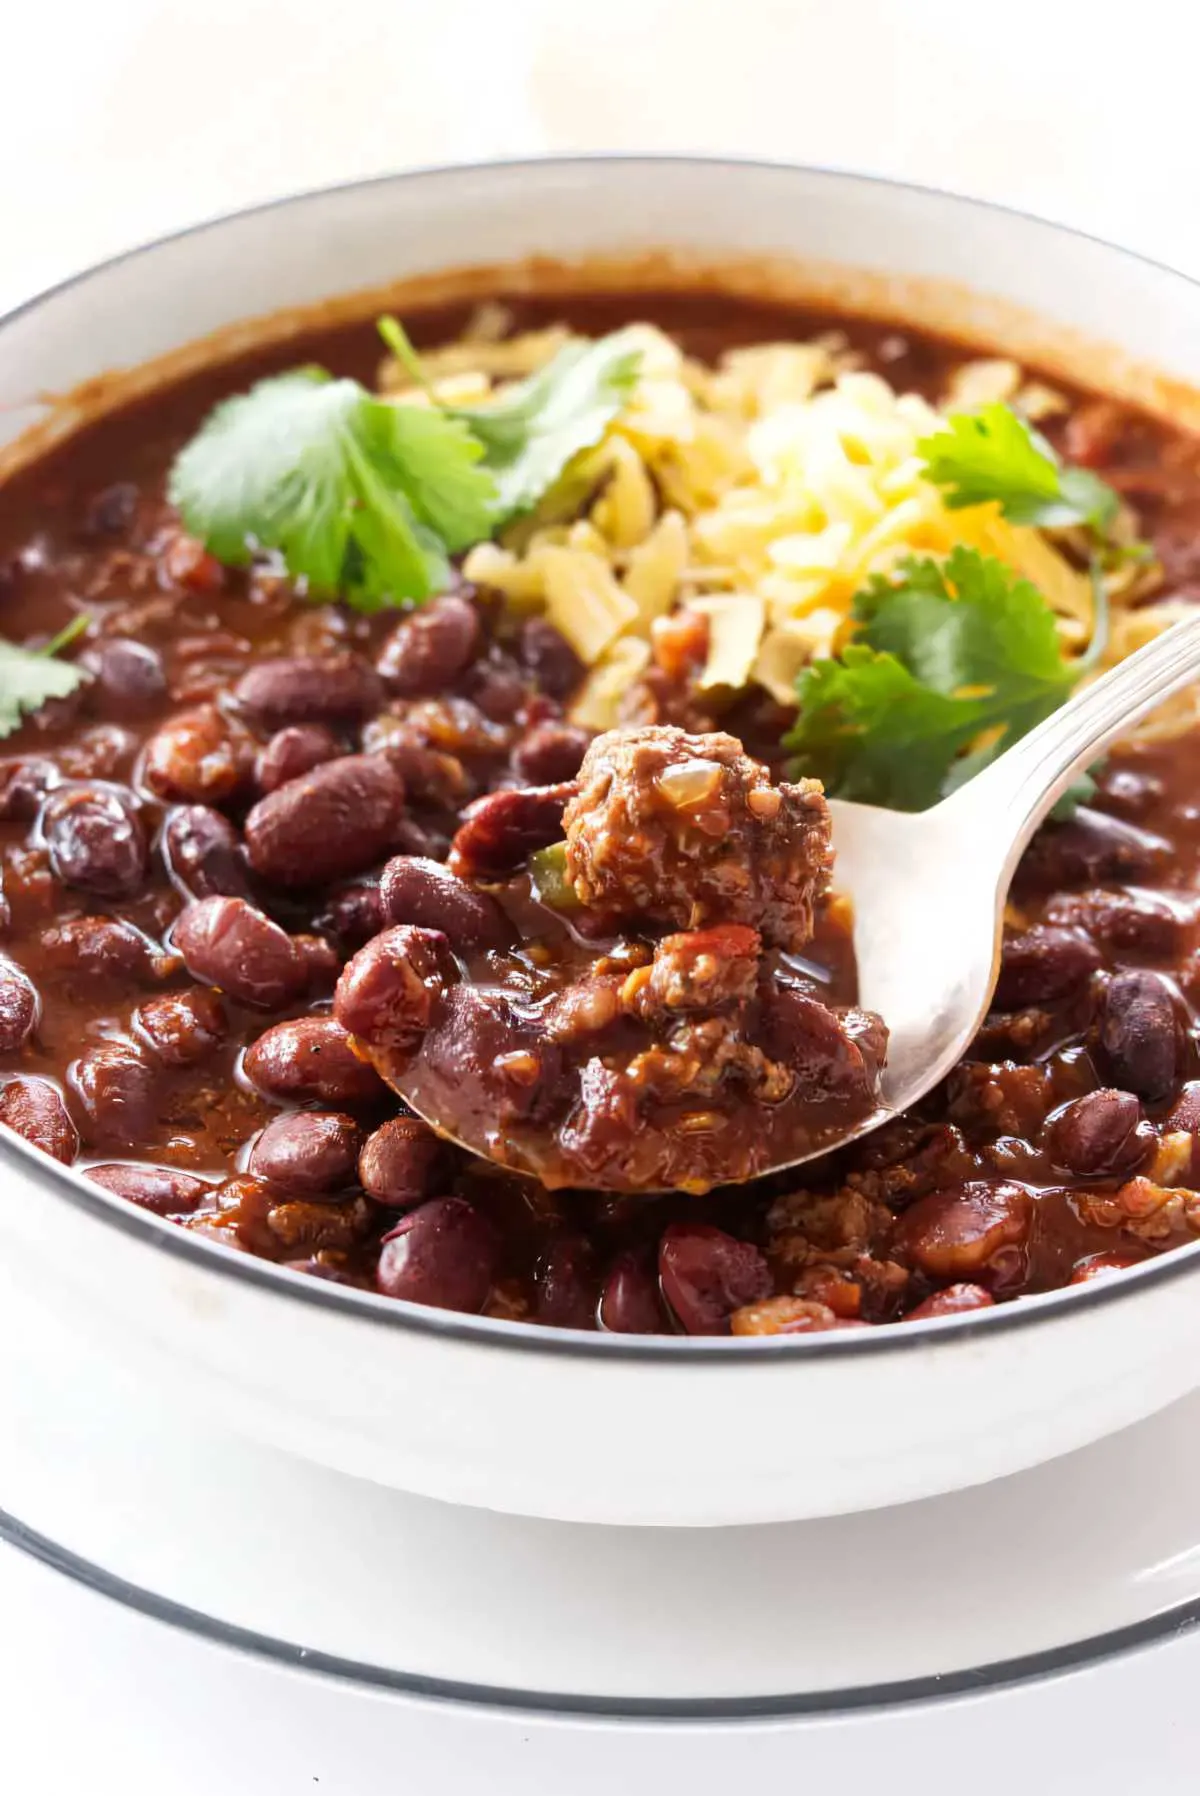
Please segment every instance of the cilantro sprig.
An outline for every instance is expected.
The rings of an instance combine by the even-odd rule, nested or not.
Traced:
[[[167,490],[187,529],[223,563],[245,566],[261,551],[275,551],[313,599],[341,597],[361,612],[427,598],[447,585],[450,557],[493,534],[510,516],[533,505],[576,452],[598,441],[631,392],[639,356],[619,334],[594,342],[569,342],[546,368],[488,407],[459,408],[388,403],[352,379],[336,379],[318,367],[299,368],[265,381],[217,406],[173,464]],[[386,343],[422,385],[427,384],[418,358],[397,320],[384,319],[380,327]]]
[[[40,649],[33,650],[0,640],[0,738],[8,736],[18,729],[26,716],[33,714],[52,699],[66,697],[88,678],[85,670],[71,663],[56,659],[62,650],[70,646],[87,630],[91,619],[85,614],[79,614]]]
[[[919,440],[918,450],[924,459],[927,477],[942,489],[945,502],[952,510],[995,501],[1010,522],[1049,528],[1084,527],[1100,542],[1107,540],[1119,513],[1119,496],[1091,470],[1061,464],[1049,443],[1011,408],[997,401],[975,411],[949,414],[944,427]]]
[[[960,546],[942,563],[923,556],[900,563],[895,579],[876,577],[857,595],[852,614],[858,630],[839,658],[819,659],[801,672],[797,684],[799,716],[785,742],[798,772],[821,778],[831,794],[896,809],[923,810],[975,773],[1056,709],[1102,650],[1103,629],[1097,629],[1086,657],[1068,661],[1062,654],[1053,613],[1035,587],[995,559]]]

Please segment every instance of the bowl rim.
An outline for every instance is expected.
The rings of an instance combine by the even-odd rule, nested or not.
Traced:
[[[772,1337],[636,1335],[570,1329],[443,1310],[316,1278],[223,1245],[133,1206],[4,1129],[0,1131],[0,1160],[24,1169],[47,1192],[137,1241],[203,1271],[227,1276],[258,1290],[361,1321],[466,1344],[553,1356],[681,1365],[699,1360],[727,1366],[812,1356],[843,1358],[920,1350],[1053,1322],[1065,1314],[1097,1309],[1192,1273],[1200,1255],[1200,1239],[1106,1277],[1021,1298],[983,1310],[869,1328]],[[53,299],[107,272],[181,241],[218,231],[238,220],[265,216],[320,199],[386,186],[503,172],[513,178],[544,167],[585,169],[593,165],[692,166],[800,175],[917,195],[957,206],[1011,217],[1105,249],[1200,291],[1200,281],[1170,264],[1099,235],[1018,207],[927,184],[831,165],[736,154],[594,151],[425,164],[304,188],[218,213],[126,248],[63,277],[0,314],[0,335]]]

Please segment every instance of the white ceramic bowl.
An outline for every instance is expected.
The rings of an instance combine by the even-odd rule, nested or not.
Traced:
[[[1130,1423],[1200,1384],[1199,1245],[1109,1280],[960,1318],[788,1340],[633,1338],[539,1329],[422,1309],[325,1284],[228,1251],[134,1209],[7,1136],[1,1141],[0,1274],[41,1298],[46,1329],[77,1328],[83,1352],[122,1354],[173,1386],[181,1404],[211,1403],[231,1424],[297,1453],[396,1486],[458,1502],[537,1515],[608,1523],[702,1525],[796,1518],[891,1504],[971,1484],[1044,1460]],[[673,248],[699,261],[726,261],[749,289],[793,281],[818,296],[891,309],[996,341],[1155,403],[1172,392],[1144,368],[1151,361],[1200,388],[1200,289],[1167,269],[1031,218],[936,193],[839,174],[759,164],[635,158],[536,162],[417,173],[304,196],[204,226],[117,259],[29,303],[0,326],[0,441],[37,417],[36,394],[65,391],[109,368],[138,365],[245,318],[464,264],[507,263],[541,251],[560,258],[631,255]]]

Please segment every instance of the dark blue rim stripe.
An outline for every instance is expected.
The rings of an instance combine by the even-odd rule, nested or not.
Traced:
[[[1172,1607],[1144,1621],[1060,1647],[942,1675],[815,1692],[732,1698],[609,1697],[498,1687],[410,1673],[348,1659],[264,1635],[181,1604],[135,1584],[79,1556],[0,1509],[0,1540],[93,1592],[138,1613],[204,1640],[281,1666],[425,1701],[511,1712],[629,1722],[738,1722],[823,1716],[902,1707],[991,1692],[1076,1672],[1190,1632],[1200,1620],[1200,1600]]]
[[[753,1339],[605,1335],[460,1315],[385,1299],[279,1268],[184,1231],[126,1203],[0,1130],[0,1158],[21,1165],[50,1193],[157,1250],[294,1301],[361,1318],[369,1316],[378,1325],[508,1350],[585,1358],[684,1364],[702,1360],[749,1366],[783,1355],[799,1363],[806,1355],[871,1355],[960,1342],[985,1331],[990,1334],[1059,1319],[1068,1304],[1074,1310],[1117,1302],[1141,1289],[1191,1274],[1200,1255],[1200,1240],[1114,1277],[977,1312],[868,1330]],[[58,295],[85,284],[93,276],[148,255],[172,243],[216,231],[238,219],[262,217],[327,196],[393,184],[449,179],[501,169],[514,173],[545,167],[584,168],[598,164],[743,168],[820,177],[916,194],[1011,217],[1092,243],[1200,289],[1200,283],[1163,262],[1029,212],[938,188],[840,169],[745,157],[629,153],[513,158],[432,166],[305,190],[207,219],[117,254],[50,287],[0,317],[0,331]]]

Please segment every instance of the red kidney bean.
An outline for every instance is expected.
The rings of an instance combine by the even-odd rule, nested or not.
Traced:
[[[1081,806],[1071,821],[1043,825],[1023,855],[1013,885],[1023,890],[1042,890],[1136,880],[1166,867],[1171,857],[1171,846],[1162,838],[1102,812]]]
[[[520,1016],[503,992],[461,983],[448,988],[423,1040],[423,1065],[450,1089],[461,1085],[466,1071],[499,1120],[508,1122],[527,1115],[538,1106],[561,1073],[562,1048],[547,1039],[533,1022]]]
[[[471,701],[490,719],[501,724],[510,722],[522,708],[528,695],[525,683],[517,666],[507,657],[493,650],[487,662],[476,665],[472,672],[469,689]]]
[[[455,1311],[477,1313],[487,1300],[493,1281],[498,1245],[492,1226],[482,1214],[461,1198],[434,1198],[407,1215],[383,1240],[376,1276],[377,1288],[386,1296]]]
[[[396,853],[439,862],[444,862],[449,852],[450,836],[426,823],[418,823],[412,816],[404,816],[400,820],[396,830],[393,848]]]
[[[107,917],[85,916],[44,930],[39,941],[47,961],[56,969],[92,980],[107,980],[115,984],[130,979],[149,986],[170,975],[179,967],[178,957],[168,953],[131,923]]]
[[[343,963],[342,958],[333,946],[323,936],[305,933],[292,936],[294,946],[304,961],[308,974],[307,988],[310,993],[323,997],[329,996],[333,991]]]
[[[147,1000],[133,1014],[133,1025],[164,1065],[175,1068],[197,1065],[211,1057],[229,1038],[229,1021],[225,1008],[216,993],[202,986],[181,992],[167,994]]]
[[[214,897],[196,901],[186,907],[174,925],[171,940],[194,978],[215,986],[242,1003],[267,1010],[282,1008],[302,995],[308,984],[308,966],[289,935],[263,913],[239,898]]]
[[[384,754],[401,776],[409,801],[414,804],[449,810],[457,809],[471,789],[471,783],[460,760],[455,756],[427,746],[406,725],[384,715],[364,731],[364,749]]]
[[[8,1081],[0,1091],[0,1123],[45,1153],[66,1165],[72,1164],[79,1150],[79,1137],[58,1088],[47,1080],[35,1077],[17,1076]]]
[[[139,495],[136,485],[131,482],[117,482],[98,492],[88,501],[81,533],[87,538],[125,535],[133,526],[137,517]]]
[[[59,765],[64,775],[74,779],[115,779],[126,764],[132,762],[138,743],[137,734],[111,722],[91,726],[80,731],[73,741],[61,745],[57,752]]]
[[[658,1333],[664,1330],[664,1320],[658,1294],[658,1282],[648,1256],[632,1251],[621,1254],[613,1263],[604,1282],[598,1308],[598,1319],[602,1327],[613,1332],[628,1333]]]
[[[768,1297],[774,1283],[766,1260],[756,1248],[707,1223],[673,1223],[665,1231],[660,1242],[658,1261],[662,1293],[682,1328],[691,1335],[727,1333],[731,1314],[736,1309]]]
[[[269,1122],[258,1137],[249,1155],[248,1172],[286,1190],[308,1197],[340,1189],[353,1182],[362,1136],[355,1119],[342,1113],[298,1111],[282,1115]]]
[[[79,657],[79,663],[94,675],[93,695],[104,708],[120,718],[142,716],[155,710],[166,698],[167,680],[161,659],[154,647],[129,638],[110,637],[87,649]]]
[[[403,782],[385,757],[357,755],[331,761],[269,794],[255,805],[246,818],[245,834],[250,864],[264,878],[282,886],[309,887],[328,883],[363,871],[384,856],[392,846],[405,801]]]
[[[1008,938],[1003,945],[1000,970],[993,1006],[1003,1010],[1014,1010],[1067,997],[1084,986],[1101,964],[1101,957],[1093,942],[1078,930],[1038,925],[1019,935]]]
[[[591,738],[588,731],[567,724],[546,722],[530,730],[517,745],[512,756],[513,770],[523,783],[536,786],[557,784],[573,780],[578,773]]]
[[[479,616],[472,602],[453,593],[439,598],[400,622],[386,641],[377,662],[378,670],[394,693],[411,697],[441,693],[474,658],[481,640]]]
[[[105,1041],[82,1054],[68,1070],[68,1080],[86,1117],[85,1138],[103,1144],[133,1147],[143,1143],[155,1126],[158,1106],[158,1081],[154,1070],[142,1051],[132,1043]]]
[[[0,821],[29,821],[36,815],[49,792],[61,783],[62,775],[57,763],[42,757],[17,757],[0,761]]]
[[[426,1194],[443,1151],[442,1143],[426,1123],[414,1116],[397,1116],[386,1121],[367,1138],[358,1159],[358,1177],[365,1191],[377,1202],[390,1207],[403,1208],[419,1202]]]
[[[205,1180],[172,1168],[130,1163],[112,1163],[92,1166],[85,1171],[88,1178],[127,1201],[161,1216],[191,1214],[213,1189]]]
[[[381,932],[386,925],[379,884],[364,881],[351,883],[329,894],[324,907],[315,919],[316,927],[333,938],[344,948],[356,949]]]
[[[180,714],[165,723],[149,741],[143,759],[143,781],[159,797],[173,802],[220,804],[233,798],[247,785],[253,762],[253,740],[211,704]]]
[[[967,1283],[957,1283],[934,1293],[907,1313],[901,1320],[912,1321],[947,1315],[965,1313],[994,1306],[995,1300],[989,1291],[979,1285]]]
[[[857,1013],[839,1014],[800,987],[779,979],[771,982],[763,1001],[763,1022],[771,1051],[794,1070],[797,1095],[810,1094],[814,1102],[827,1099],[831,1091],[869,1095],[882,1057],[883,1043],[874,1033],[864,1032],[859,1040],[846,1022]]]
[[[585,670],[583,664],[560,632],[542,618],[534,617],[525,621],[521,628],[518,651],[522,664],[532,675],[539,689],[555,699],[565,700],[582,680]]]
[[[258,755],[255,765],[255,784],[260,794],[268,794],[311,771],[316,767],[339,757],[342,751],[337,739],[329,728],[321,723],[291,725],[276,732]]]
[[[217,810],[205,805],[190,805],[171,811],[163,830],[161,850],[166,869],[176,887],[189,897],[200,898],[226,896],[250,899],[252,894],[240,838],[234,826]]]
[[[513,937],[512,928],[499,904],[488,895],[473,889],[441,863],[424,857],[398,856],[388,862],[381,877],[380,892],[384,914],[390,924],[411,924],[442,931],[455,949],[462,953],[507,947]]]
[[[1195,920],[1184,907],[1177,908],[1165,899],[1149,894],[1098,890],[1059,898],[1048,907],[1047,921],[1079,926],[1115,955],[1141,954],[1154,958],[1173,959],[1183,952],[1187,940],[1195,931]]]
[[[55,874],[62,881],[107,898],[127,897],[140,890],[146,876],[147,848],[144,832],[133,807],[132,794],[123,794],[115,788],[66,786],[57,787],[47,798],[41,814],[41,828]]]
[[[443,932],[404,926],[389,929],[359,950],[342,973],[334,996],[334,1013],[341,1027],[373,1046],[398,1052],[411,1052],[429,1025],[435,1003],[445,990],[449,944]]]
[[[1150,1102],[1167,1098],[1176,1084],[1181,1070],[1182,1047],[1181,1032],[1171,990],[1158,974],[1144,970],[1116,974],[1103,993],[1099,1026],[1099,1043],[1104,1060],[1116,1083]]]
[[[546,1326],[587,1330],[595,1329],[597,1322],[597,1276],[592,1249],[583,1237],[572,1235],[554,1241],[543,1257],[537,1271],[534,1313],[537,1322]]]
[[[31,1033],[38,1018],[39,1000],[36,989],[23,970],[14,963],[0,956],[0,1053],[15,1053]]]
[[[951,1281],[981,1279],[1004,1250],[1025,1248],[1032,1218],[1032,1200],[1026,1188],[1011,1182],[967,1181],[957,1186],[934,1192],[914,1203],[900,1218],[893,1237],[892,1255],[913,1264],[932,1279]]]
[[[343,653],[324,656],[302,656],[262,660],[248,670],[233,689],[238,710],[262,730],[274,731],[293,724],[355,725],[377,712],[382,702],[383,688],[377,672],[354,653]]]
[[[1128,1170],[1142,1156],[1145,1146],[1137,1132],[1143,1115],[1140,1102],[1131,1092],[1102,1088],[1071,1101],[1051,1119],[1048,1125],[1048,1139],[1052,1160],[1081,1176],[1092,1176],[1115,1170]]]
[[[315,1102],[340,1108],[373,1103],[387,1091],[375,1070],[355,1054],[345,1030],[333,1017],[311,1017],[281,1023],[265,1031],[246,1051],[243,1065],[246,1078],[262,1093],[281,1103]]]
[[[556,841],[562,834],[563,811],[575,788],[571,782],[549,787],[494,791],[475,801],[462,812],[462,821],[452,843],[449,860],[452,870],[468,878],[501,875],[515,870],[531,853]]]

